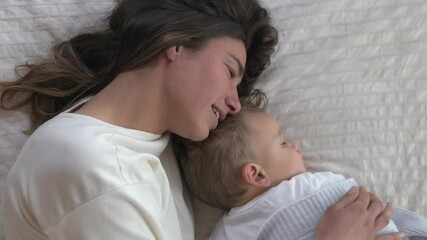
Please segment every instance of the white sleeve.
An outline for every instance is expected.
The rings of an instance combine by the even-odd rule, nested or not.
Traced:
[[[47,232],[49,239],[64,240],[87,240],[98,239],[111,240],[124,239],[128,240],[157,239],[168,239],[162,225],[164,214],[164,210],[161,205],[162,194],[158,186],[154,184],[143,184],[139,183],[125,186],[95,198],[87,202],[70,212],[61,219]]]
[[[326,187],[342,182],[346,180],[344,176],[339,174],[337,174],[330,172],[318,172],[314,173],[308,173],[306,176],[312,184],[313,188],[317,191],[325,187]]]
[[[405,234],[406,237],[410,237],[412,239],[427,239],[427,218],[416,213],[402,208],[394,207],[393,212],[392,219],[396,224],[399,231]]]

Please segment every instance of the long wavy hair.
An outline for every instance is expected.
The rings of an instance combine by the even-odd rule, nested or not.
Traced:
[[[51,56],[38,63],[20,66],[16,72],[26,72],[13,82],[0,84],[1,93],[0,102],[0,107],[7,110],[14,110],[28,104],[31,106],[32,131],[45,122],[70,106],[80,99],[90,95],[94,95],[103,89],[121,73],[126,71],[142,68],[170,47],[179,45],[196,50],[202,47],[207,40],[217,37],[229,37],[242,40],[247,48],[247,63],[242,81],[238,90],[240,95],[246,95],[251,89],[260,74],[269,64],[271,55],[277,42],[277,31],[270,25],[268,12],[254,0],[122,0],[113,10],[108,19],[108,27],[97,32],[83,33],[55,45]]]

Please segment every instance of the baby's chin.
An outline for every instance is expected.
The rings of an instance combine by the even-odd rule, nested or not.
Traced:
[[[303,160],[302,155],[300,159],[301,167],[300,165],[299,170],[296,175],[299,174],[303,173],[307,171],[306,167],[304,163],[304,158]]]
[[[304,164],[302,165],[306,165],[304,163],[304,158],[302,154],[298,151],[300,154],[300,161]]]

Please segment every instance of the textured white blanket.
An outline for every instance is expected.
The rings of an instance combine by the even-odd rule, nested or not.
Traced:
[[[271,97],[268,111],[277,116],[287,137],[297,142],[304,153],[309,169],[315,171],[332,171],[356,178],[358,182],[375,192],[385,201],[391,200],[395,205],[417,212],[424,217],[427,213],[427,2],[420,0],[260,0],[270,10],[274,24],[279,31],[280,42],[270,68],[263,75],[264,81],[258,85]],[[46,54],[53,41],[64,39],[79,31],[98,26],[116,1],[112,0],[0,0],[0,80],[5,81],[14,79],[13,66],[32,61]],[[2,194],[4,179],[26,137],[22,132],[28,125],[28,116],[21,112],[11,113],[0,111],[0,194]],[[194,216],[200,220],[197,230],[199,239],[205,237],[214,221],[214,213],[202,216],[197,209]]]

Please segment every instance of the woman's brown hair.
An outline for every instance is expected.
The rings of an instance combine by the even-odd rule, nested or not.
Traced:
[[[229,37],[241,40],[245,43],[247,51],[247,62],[242,82],[238,88],[240,97],[248,94],[260,74],[269,64],[271,55],[277,42],[277,31],[270,25],[268,12],[254,0],[158,0],[154,1],[142,0],[122,0],[112,12],[108,20],[108,27],[101,31],[90,33],[83,33],[54,46],[52,56],[38,63],[20,66],[17,72],[26,72],[22,75],[18,75],[18,80],[10,83],[1,83],[0,107],[9,110],[17,109],[30,103],[32,120],[32,130],[86,96],[94,95],[100,91],[121,73],[143,67],[167,49],[173,46],[180,45],[196,50],[202,47],[207,40],[216,37]]]

